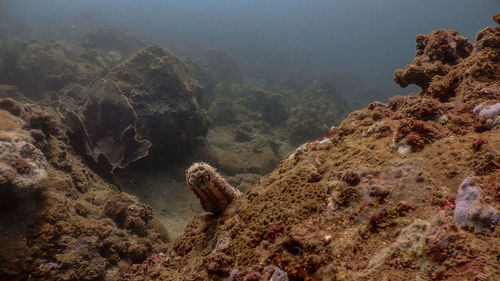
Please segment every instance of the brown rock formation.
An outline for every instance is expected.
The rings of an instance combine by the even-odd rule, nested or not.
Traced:
[[[206,136],[208,129],[208,120],[204,111],[201,107],[197,97],[203,95],[203,88],[193,77],[187,66],[180,61],[175,55],[165,48],[158,45],[152,45],[139,51],[130,58],[114,68],[105,78],[116,83],[118,87],[133,108],[137,116],[137,133],[152,142],[152,157],[166,165],[172,164],[175,160],[189,155],[190,151],[199,141],[199,137]]]
[[[50,109],[36,105],[19,103],[11,99],[0,99],[0,280],[115,280],[120,272],[127,270],[132,263],[142,262],[150,254],[166,250],[165,243],[168,239],[165,230],[157,225],[152,217],[151,208],[138,202],[137,198],[120,192],[91,171],[73,153],[63,126],[56,113]]]
[[[459,35],[458,32],[450,30],[437,30],[427,35],[419,34],[416,39],[416,57],[413,65],[407,65],[404,70],[400,69],[396,70],[394,74],[394,80],[402,87],[406,87],[410,84],[415,84],[422,88],[424,91],[428,88],[432,78],[437,75],[446,75],[449,71],[449,67],[456,64],[461,60],[469,56],[473,48],[471,43],[464,37]]]
[[[425,280],[496,280],[500,275],[497,260],[500,251],[498,222],[490,211],[499,209],[500,139],[498,104],[500,100],[499,28],[486,28],[478,33],[477,42],[473,45],[455,32],[444,30],[418,36],[416,64],[396,72],[396,80],[402,85],[415,82],[422,87],[422,93],[393,98],[388,104],[374,102],[364,109],[353,112],[337,127],[332,128],[326,138],[304,144],[295,150],[274,170],[227,207],[220,217],[197,216],[188,226],[184,234],[174,242],[170,253],[152,256],[140,266],[133,267],[123,280],[254,280],[269,278],[268,268],[281,268],[291,280],[406,280],[418,278]],[[481,190],[483,204],[491,206],[486,214],[480,214],[482,222],[489,217],[494,218],[486,223],[479,233],[455,221],[454,215],[457,192],[461,183],[468,175]]]
[[[100,77],[104,74],[105,63],[97,52],[74,45],[64,41],[49,40],[36,42],[30,44],[20,53],[16,63],[16,70],[9,70],[18,72],[16,76],[18,80],[13,82],[20,87],[22,91],[30,97],[36,99],[40,99],[44,93],[51,92],[55,92],[67,85],[71,83],[87,84]]]
[[[124,168],[134,161],[147,156],[151,145],[149,141],[140,138],[136,132],[137,116],[134,109],[117,85],[111,80],[100,79],[94,83],[90,89],[73,84],[63,89],[59,96],[58,109],[69,127],[69,133],[74,147],[80,154],[88,156],[90,166],[105,174],[112,172],[116,168]]]

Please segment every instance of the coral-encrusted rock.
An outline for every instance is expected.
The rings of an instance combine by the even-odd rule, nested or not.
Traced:
[[[500,25],[500,13],[496,14],[492,16],[493,21],[494,21],[498,24]]]
[[[169,241],[165,230],[155,224],[150,208],[138,202],[136,198],[120,193],[117,188],[111,185],[95,174],[80,161],[73,153],[63,126],[56,112],[48,108],[30,104],[23,104],[10,99],[0,99],[0,280],[112,280],[119,272],[127,270],[132,263],[141,262],[148,256],[155,252],[166,251],[165,242]]]
[[[404,139],[405,143],[409,145],[413,148],[417,150],[421,149],[425,145],[442,138],[446,136],[449,133],[440,123],[429,121],[411,120],[409,121],[402,121],[395,132],[393,138],[395,144],[401,143],[399,142]]]
[[[191,190],[196,194],[204,210],[217,214],[223,212],[232,201],[235,198],[241,195],[240,191],[233,187],[212,167],[206,163],[201,162],[199,163],[195,163],[186,171],[186,182]]]
[[[291,280],[381,280],[389,278],[400,280],[466,280],[473,279],[496,280],[500,274],[497,260],[500,247],[498,240],[500,227],[492,228],[498,223],[499,197],[498,180],[500,176],[498,161],[500,146],[500,129],[487,124],[496,110],[492,105],[497,104],[500,92],[499,35],[496,28],[489,28],[480,32],[472,53],[464,39],[449,31],[441,31],[421,38],[421,60],[428,60],[421,66],[421,83],[430,87],[418,94],[394,98],[387,104],[375,102],[363,109],[353,112],[324,139],[303,144],[282,161],[276,169],[262,178],[229,206],[222,216],[197,216],[186,228],[185,233],[176,240],[164,259],[147,261],[133,273],[134,280],[226,280],[235,276],[230,273],[237,269],[236,280],[269,280],[273,276],[265,269],[277,264]],[[456,187],[461,180],[460,175],[474,175],[474,185],[468,184],[456,197]],[[444,69],[445,77],[426,71],[426,67]],[[484,203],[480,202],[475,185],[481,186]],[[392,148],[395,141],[402,155]],[[467,231],[478,226],[481,232]],[[131,280],[125,275],[121,280]]]
[[[178,159],[185,158],[199,142],[199,137],[205,137],[208,131],[208,119],[197,98],[203,94],[203,88],[190,72],[187,66],[180,61],[175,55],[165,48],[158,45],[152,45],[139,51],[127,60],[113,68],[106,78],[115,82],[134,110],[137,116],[137,133],[152,142],[151,156],[167,165],[172,164]]]
[[[47,171],[46,173],[47,163],[45,157],[41,151],[33,145],[35,141],[29,132],[20,129],[26,123],[22,120],[13,116],[6,111],[0,109],[0,116],[2,123],[0,129],[0,183],[5,184],[12,184],[21,188],[32,186],[36,184],[47,177]]]
[[[394,72],[394,80],[402,87],[406,87],[410,84],[416,84],[425,90],[429,87],[432,77],[436,75],[444,75],[448,73],[449,69],[449,65],[457,64],[460,60],[469,56],[473,48],[472,44],[464,37],[459,35],[458,32],[450,30],[437,30],[427,35],[419,34],[416,39],[416,57],[413,64],[406,66],[405,70],[399,69]]]
[[[14,116],[7,111],[0,109],[0,208],[0,212],[5,211],[15,211],[23,206],[23,204],[30,204],[40,191],[37,185],[41,181],[47,178],[47,162],[45,156],[38,148],[34,146],[35,140],[28,131],[21,129],[27,123],[20,118]]]
[[[137,199],[130,197],[124,194],[118,194],[108,198],[104,206],[104,214],[108,217],[112,218],[119,226],[130,230],[134,233],[140,236],[146,236],[148,228],[147,224],[153,217],[152,209],[148,206],[137,202]]]

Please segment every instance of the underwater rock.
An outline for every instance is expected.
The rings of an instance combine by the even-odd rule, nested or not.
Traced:
[[[75,155],[67,137],[65,128],[58,116],[51,108],[17,102],[11,99],[0,99],[0,275],[0,279],[13,280],[100,280],[109,279],[120,271],[127,270],[133,262],[141,262],[152,253],[166,250],[165,243],[169,240],[165,230],[153,222],[151,209],[133,197],[120,193],[117,187],[111,185],[95,174]]]
[[[463,227],[469,226],[474,228],[474,232],[479,232],[485,228],[494,228],[500,221],[500,215],[496,209],[490,205],[485,205],[481,204],[481,187],[472,184],[472,179],[468,177],[465,178],[460,187],[455,201],[454,219]]]
[[[332,100],[325,97],[311,97],[306,95],[297,100],[290,111],[288,120],[286,122],[286,133],[290,141],[295,145],[299,145],[304,142],[320,137],[325,136],[333,124],[338,124],[341,120],[342,112]]]
[[[222,213],[231,202],[235,198],[241,195],[240,191],[233,187],[212,167],[206,163],[201,162],[199,163],[194,163],[186,172],[186,182],[188,186],[195,194],[198,198],[204,210],[216,214]]]
[[[424,245],[426,236],[430,230],[431,226],[429,222],[419,219],[415,219],[412,223],[403,229],[393,243],[385,247],[378,252],[374,254],[368,263],[366,271],[359,274],[362,276],[371,272],[384,265],[385,262],[392,257],[394,253],[399,251],[404,252],[415,252]]]
[[[99,54],[90,51],[64,41],[52,40],[35,42],[30,44],[21,52],[17,61],[15,70],[11,70],[17,72],[15,84],[29,97],[35,99],[41,99],[43,94],[47,92],[56,92],[68,84],[72,83],[87,84],[100,77],[104,74],[104,64]]]
[[[14,99],[18,101],[29,101],[29,99],[21,92],[19,90],[16,86],[10,85],[0,85],[0,98],[10,98]]]
[[[201,106],[197,97],[203,95],[203,87],[195,80],[188,67],[178,59],[175,55],[165,48],[158,45],[152,45],[137,52],[133,56],[113,68],[105,78],[114,82],[124,96],[123,100],[133,108],[137,117],[137,133],[152,143],[151,151],[149,159],[155,161],[159,161],[165,165],[175,165],[178,160],[189,156],[192,151],[200,142],[200,137],[205,137],[207,133],[209,122],[205,112]]]
[[[198,95],[197,98],[199,101],[201,106],[206,110],[211,106],[215,99],[215,94],[216,80],[215,73],[206,65],[201,61],[195,61],[188,58],[184,61],[188,67],[193,74],[196,80],[198,80],[202,85],[204,89],[203,92]]]
[[[428,89],[418,94],[392,98],[388,104],[375,102],[350,114],[324,138],[303,144],[292,152],[272,171],[247,190],[220,216],[202,215],[194,218],[163,259],[157,259],[157,254],[133,271],[134,280],[216,280],[228,278],[232,269],[238,268],[237,280],[270,280],[274,272],[263,272],[267,265],[278,265],[290,280],[382,280],[386,279],[413,280],[499,279],[500,273],[497,263],[500,246],[498,242],[498,228],[476,235],[458,226],[450,212],[456,205],[466,204],[458,218],[484,227],[498,222],[498,184],[499,172],[497,162],[500,143],[500,131],[493,127],[488,129],[483,118],[476,115],[473,110],[478,104],[498,104],[500,71],[498,67],[500,34],[492,27],[479,32],[479,40],[473,46],[456,33],[445,30],[419,37],[419,71],[399,77],[407,82],[415,81]],[[478,201],[456,200],[453,188],[464,174],[475,174],[477,183],[483,186],[485,198],[489,200],[489,207],[469,203]],[[332,109],[322,100],[317,102],[303,101],[311,110],[299,108],[300,104],[285,104],[290,113],[289,122],[303,122],[303,127],[323,127],[313,115]],[[231,132],[213,138],[223,148],[231,143],[235,134]],[[250,104],[233,103],[237,115],[242,106],[251,111]],[[355,170],[359,177],[346,174],[342,181],[342,173]],[[252,123],[252,128],[243,131],[257,133],[260,129]],[[333,122],[324,126],[326,135]],[[226,99],[241,98],[227,94]],[[480,139],[482,145],[471,146]],[[251,123],[242,119],[241,126]],[[217,248],[218,241],[224,242],[222,247]],[[403,155],[399,155],[394,144]]]
[[[425,242],[424,253],[429,257],[431,261],[441,263],[448,259],[453,249],[453,244],[454,240],[457,240],[456,235],[455,229],[449,227],[445,224],[443,225],[439,225],[432,228],[429,235],[426,237]]]
[[[94,32],[87,33],[82,40],[82,46],[86,48],[91,48],[100,50],[102,53],[106,54],[105,59],[113,66],[122,61],[122,59],[129,57],[134,52],[142,48],[146,47],[146,43],[132,34],[122,29],[107,28],[103,29],[100,29]],[[119,55],[119,59],[115,57]]]
[[[104,214],[108,217],[112,218],[119,226],[129,230],[134,233],[142,237],[146,235],[148,229],[147,224],[153,217],[152,208],[146,205],[138,203],[136,198],[132,198],[125,194],[117,194],[107,199],[104,205]]]
[[[259,87],[252,87],[248,89],[245,89],[243,93],[244,97],[239,103],[249,110],[257,113],[260,119],[268,123],[269,125],[274,126],[282,125],[288,118],[288,112],[285,106],[284,99],[282,95],[273,92],[268,90],[263,89]]]
[[[352,186],[356,186],[360,181],[360,177],[358,173],[354,171],[349,170],[344,172],[343,172],[341,177],[343,181],[344,181],[350,185]]]
[[[461,60],[469,56],[473,48],[472,44],[468,42],[467,38],[460,35],[456,31],[450,30],[437,30],[427,35],[419,34],[416,38],[416,57],[413,65],[407,65],[404,70],[400,68],[394,72],[394,81],[402,87],[406,87],[411,84],[416,84],[425,91],[429,87],[432,77],[436,75],[444,75],[448,73],[449,69],[448,65],[452,65],[456,64]]]
[[[236,117],[237,115],[233,102],[228,100],[219,100],[211,106],[208,110],[208,114],[212,120],[214,125],[216,126],[233,125],[239,122]]]
[[[496,14],[492,16],[493,21],[494,21],[498,24],[500,25],[500,13]]]
[[[423,121],[413,119],[409,120],[404,120],[400,122],[398,127],[393,135],[393,141],[396,147],[398,147],[398,152],[405,144],[411,146],[412,150],[418,150],[422,149],[425,145],[431,143],[448,135],[450,133],[442,125],[436,122],[430,121]],[[400,141],[404,140],[404,142]]]
[[[239,83],[243,81],[243,75],[241,71],[239,66],[234,58],[224,50],[220,49],[208,49],[203,52],[203,56],[209,67],[211,69],[215,72],[218,81],[224,82],[235,83]]]
[[[146,157],[151,146],[150,142],[138,136],[136,127],[137,117],[135,110],[117,85],[111,80],[100,79],[94,83],[85,96],[84,101],[75,101],[70,94],[61,93],[59,97],[59,113],[64,116],[64,120],[69,126],[71,139],[76,150],[91,159],[90,165],[104,174],[112,173],[115,168],[125,168],[131,163],[141,158]],[[76,89],[77,93],[86,89]],[[78,103],[83,104],[78,107]]]
[[[44,154],[38,148],[34,146],[35,142],[29,131],[22,129],[27,123],[20,118],[0,108],[0,211],[14,211],[27,202],[31,202],[31,198],[38,191],[36,185],[48,177],[47,168],[48,165]]]

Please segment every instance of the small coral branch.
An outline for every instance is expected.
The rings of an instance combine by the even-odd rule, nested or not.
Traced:
[[[198,198],[204,210],[217,214],[222,213],[235,197],[241,196],[241,192],[237,189],[229,184],[213,167],[206,163],[202,162],[198,162],[191,165],[191,166],[186,173],[186,182],[189,187],[195,194]]]

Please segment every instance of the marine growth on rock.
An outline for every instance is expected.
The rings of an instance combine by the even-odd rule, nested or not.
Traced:
[[[481,195],[481,188],[473,184],[471,177],[465,178],[460,187],[455,202],[455,206],[454,219],[463,227],[474,227],[474,232],[479,232],[484,228],[490,228],[495,226],[500,220],[500,216],[497,210],[490,205],[484,205],[480,203]]]

